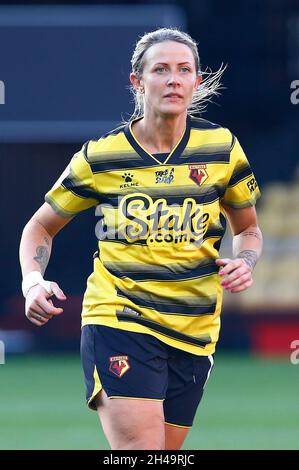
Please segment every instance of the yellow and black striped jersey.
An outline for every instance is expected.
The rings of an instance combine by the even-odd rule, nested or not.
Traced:
[[[151,334],[170,345],[198,355],[208,355],[214,352],[219,333],[222,289],[215,261],[225,229],[226,221],[221,202],[236,209],[254,205],[260,193],[246,157],[238,141],[229,130],[206,120],[188,116],[184,133],[175,148],[168,154],[150,155],[136,139],[132,131],[132,123],[124,125],[96,140],[89,140],[74,157],[53,188],[46,194],[45,199],[59,215],[69,217],[96,205],[96,231],[99,242],[99,249],[94,261],[94,271],[88,279],[83,302],[82,324],[99,324],[131,331]]]

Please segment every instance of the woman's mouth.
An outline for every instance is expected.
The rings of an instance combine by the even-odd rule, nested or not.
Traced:
[[[170,93],[166,95],[163,97],[171,101],[177,101],[182,99],[183,97],[182,95],[175,93]]]

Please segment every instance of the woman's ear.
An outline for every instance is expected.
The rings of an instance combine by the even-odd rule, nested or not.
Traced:
[[[144,93],[144,88],[143,81],[142,79],[138,79],[136,75],[133,73],[131,73],[130,76],[130,80],[133,87],[135,91],[141,93],[141,94]]]
[[[198,89],[199,85],[201,84],[203,79],[202,75],[198,75],[195,83],[195,90]]]
[[[138,91],[140,87],[141,86],[140,81],[133,72],[132,74],[131,72],[130,77],[130,81],[135,91]]]

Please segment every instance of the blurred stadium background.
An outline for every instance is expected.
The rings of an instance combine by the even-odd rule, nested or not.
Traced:
[[[299,345],[299,170],[298,147],[299,115],[299,27],[299,4],[297,0],[260,0],[223,2],[218,0],[119,1],[106,3],[72,4],[42,6],[18,2],[0,7],[0,200],[2,205],[1,244],[0,344],[5,353],[0,359],[0,449],[108,449],[95,415],[85,410],[83,380],[79,357],[80,305],[86,279],[92,268],[92,255],[96,247],[94,212],[90,211],[79,216],[57,236],[46,278],[56,280],[68,295],[64,314],[41,329],[37,329],[25,319],[18,259],[18,246],[23,226],[43,201],[43,196],[83,142],[112,128],[133,109],[128,86],[131,53],[138,35],[161,26],[178,26],[188,31],[198,42],[203,69],[217,69],[222,62],[229,64],[223,79],[223,95],[209,106],[203,117],[229,127],[238,137],[248,156],[262,190],[262,197],[258,206],[259,221],[265,237],[264,255],[256,269],[254,286],[245,294],[225,295],[221,336],[216,357],[216,366],[193,428],[185,444],[185,449],[298,449],[299,413],[297,402],[299,386],[299,356],[293,348]],[[230,238],[227,234],[223,243],[222,254],[230,254]]]

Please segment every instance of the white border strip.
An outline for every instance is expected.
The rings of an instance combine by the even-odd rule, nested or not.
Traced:
[[[206,380],[204,384],[203,389],[204,389],[209,379],[210,375],[211,372],[214,364],[214,360],[212,355],[209,355],[208,358],[211,364],[211,366],[208,372]]]

